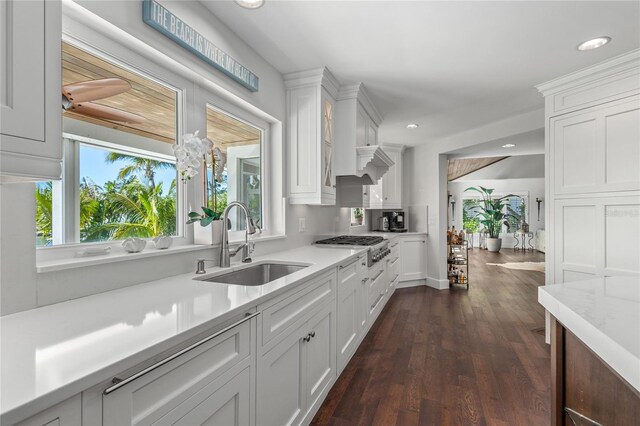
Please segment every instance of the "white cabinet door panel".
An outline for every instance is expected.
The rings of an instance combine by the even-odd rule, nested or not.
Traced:
[[[303,338],[306,334],[306,328],[297,328],[277,344],[273,349],[262,356],[258,363],[257,423],[267,425],[285,425],[298,424],[302,418],[303,412],[306,405],[305,394],[305,364],[303,346]]]
[[[208,388],[202,390],[153,424],[158,426],[181,425],[250,425],[250,393],[251,383],[250,366],[246,366],[242,371],[212,393]]]
[[[402,236],[400,246],[400,266],[401,270],[400,277],[400,281],[405,281],[425,279],[427,274],[426,267],[426,236],[422,235],[423,236]]]
[[[313,410],[316,404],[320,403],[319,399],[334,379],[336,372],[335,364],[336,360],[335,353],[335,315],[332,304],[327,304],[326,307],[313,317],[308,323],[308,327],[311,337],[308,342],[304,342],[306,355],[307,372],[306,383],[306,390],[307,412]]]
[[[0,21],[2,28],[0,37],[2,69],[0,76],[0,130],[2,134],[28,139],[32,141],[44,142],[45,138],[45,6],[45,0],[29,1],[3,0],[0,4]]]
[[[111,393],[103,396],[103,425],[119,425],[153,424],[178,407],[187,407],[215,392],[218,387],[227,381],[222,378],[230,379],[230,375],[237,374],[250,362],[251,344],[251,325],[255,320],[245,322],[157,368]]]
[[[79,394],[71,398],[70,398],[65,401],[47,409],[25,420],[14,425],[17,426],[77,426],[81,424],[81,395]]]
[[[618,113],[613,113],[605,117],[604,125],[605,127],[605,155],[606,167],[605,183],[610,185],[613,184],[631,184],[638,188],[640,180],[640,108],[626,109]]]
[[[338,276],[336,333],[337,339],[337,357],[338,371],[342,370],[357,347],[359,332],[361,326],[360,313],[360,302],[359,298],[361,294],[360,286],[361,282],[360,259],[356,259],[350,264],[342,266],[339,270]]]
[[[640,116],[640,100],[635,97],[592,109],[587,112],[574,113],[567,116],[552,118],[550,124],[550,133],[552,179],[556,196],[616,191],[628,191],[640,189]]]

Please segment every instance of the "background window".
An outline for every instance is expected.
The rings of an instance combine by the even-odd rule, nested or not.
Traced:
[[[469,232],[476,233],[480,231],[484,226],[480,223],[480,219],[478,209],[478,201],[475,199],[463,199],[463,208],[462,212],[463,216],[463,229]]]

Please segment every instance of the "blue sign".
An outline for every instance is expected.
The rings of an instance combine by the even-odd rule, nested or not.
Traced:
[[[259,78],[253,73],[242,65],[164,7],[154,0],[143,0],[143,20],[147,24],[222,72],[253,92],[259,91]]]

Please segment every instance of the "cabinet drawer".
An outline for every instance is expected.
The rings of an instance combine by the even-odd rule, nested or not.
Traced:
[[[387,274],[388,274],[389,281],[393,281],[398,278],[401,272],[400,265],[400,260],[399,256],[392,257],[394,256],[392,255],[390,260]]]
[[[310,284],[304,284],[304,289],[290,296],[285,296],[270,306],[262,308],[262,322],[262,344],[263,346],[280,334],[289,326],[309,312],[313,307],[331,299],[334,295],[335,290],[336,278],[335,270],[331,270],[317,278],[313,279]]]
[[[103,399],[103,419],[104,425],[154,424],[189,401],[210,394],[250,364],[251,342],[251,326],[254,320],[243,322],[218,336],[190,350],[119,388],[112,391],[106,390]]]

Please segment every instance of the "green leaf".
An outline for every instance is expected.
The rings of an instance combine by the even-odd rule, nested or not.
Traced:
[[[208,226],[213,220],[216,220],[213,217],[207,216],[206,217],[201,219],[200,222],[201,226],[204,227]]]
[[[209,208],[203,206],[202,209],[207,217],[210,217],[214,220],[219,218],[219,214],[213,210]]]
[[[189,212],[188,215],[189,217],[194,219],[197,218],[199,220],[201,218],[201,214],[197,212]]]

